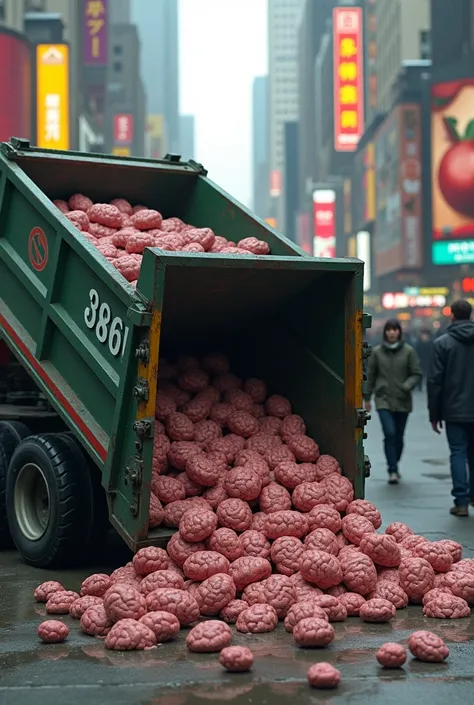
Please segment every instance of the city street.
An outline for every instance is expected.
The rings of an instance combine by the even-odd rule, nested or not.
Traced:
[[[217,655],[190,654],[184,646],[185,631],[174,643],[145,652],[128,653],[106,652],[101,641],[82,635],[73,619],[63,618],[72,627],[69,639],[62,645],[43,645],[38,642],[36,628],[45,613],[33,600],[33,588],[44,579],[60,579],[69,589],[77,589],[86,572],[54,573],[33,570],[22,565],[14,553],[0,555],[0,704],[11,705],[87,705],[110,702],[114,705],[190,705],[208,701],[281,705],[292,699],[302,705],[309,703],[340,703],[389,705],[402,702],[409,705],[425,700],[433,705],[455,705],[472,701],[474,673],[471,620],[443,621],[423,618],[419,606],[400,611],[390,624],[368,626],[355,617],[335,625],[337,640],[326,650],[305,650],[297,648],[281,624],[276,632],[266,635],[248,636],[236,633],[234,644],[248,644],[255,653],[255,664],[251,674],[227,674],[219,667]],[[369,425],[367,449],[372,461],[372,477],[368,480],[367,497],[381,509],[385,525],[394,520],[408,522],[415,531],[432,539],[453,538],[464,544],[466,556],[474,556],[473,517],[469,519],[455,519],[448,514],[451,503],[447,444],[444,437],[435,437],[427,421],[424,395],[416,398],[416,411],[409,420],[406,450],[402,466],[403,483],[396,487],[387,486],[378,419],[374,417]],[[378,666],[373,654],[386,641],[404,642],[412,631],[420,628],[432,629],[445,639],[451,651],[448,661],[443,664],[424,664],[410,658],[403,669],[388,671]],[[308,665],[319,660],[328,660],[341,670],[342,680],[338,691],[311,691],[305,681]],[[116,564],[128,560],[126,556],[116,557]]]

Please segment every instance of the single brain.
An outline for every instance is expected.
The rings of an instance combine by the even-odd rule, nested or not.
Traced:
[[[267,537],[271,539],[276,539],[283,536],[293,536],[299,538],[303,537],[308,532],[308,523],[306,517],[299,512],[288,510],[273,512],[268,516],[264,531]]]
[[[55,620],[46,620],[39,625],[37,631],[39,638],[45,643],[61,643],[69,636],[69,628],[63,622]]]
[[[422,558],[412,558],[408,559],[403,559],[399,567],[400,585],[407,594],[410,599],[421,599],[425,593],[429,591],[434,585],[434,572],[432,567],[429,562]]]
[[[187,558],[183,566],[183,570],[187,578],[196,581],[202,581],[218,573],[228,573],[229,569],[229,562],[227,558],[221,554],[213,551],[206,550],[197,552]]]
[[[169,587],[175,589],[184,589],[184,579],[174,571],[170,570],[158,570],[147,575],[142,581],[139,586],[139,591],[145,596],[152,592],[156,589]]]
[[[327,498],[326,490],[325,486],[321,483],[313,481],[304,481],[295,488],[292,494],[292,501],[295,508],[300,511],[305,512],[309,512],[318,505],[325,505]]]
[[[470,604],[474,604],[474,574],[465,570],[460,570],[458,571],[451,571],[443,575],[442,585],[449,588],[453,594],[464,599]]]
[[[244,438],[249,438],[260,432],[260,428],[259,423],[253,414],[248,411],[240,410],[242,411],[237,411],[233,410],[229,415],[227,419],[227,428],[233,433]]]
[[[359,546],[363,536],[368,533],[375,533],[375,529],[371,521],[367,518],[357,513],[353,513],[345,516],[342,520],[342,531],[344,536],[354,545]]]
[[[385,533],[394,537],[397,542],[400,543],[406,538],[414,533],[411,528],[407,525],[401,522],[393,522],[386,527]]]
[[[242,556],[243,551],[240,539],[236,532],[231,529],[225,528],[219,528],[211,534],[207,542],[207,547],[210,551],[214,551],[219,553],[226,557],[229,561],[233,561]]]
[[[263,633],[273,631],[276,627],[278,623],[278,616],[276,610],[271,605],[265,604],[255,604],[240,613],[237,619],[236,627],[239,632],[248,633]]]
[[[408,640],[408,647],[413,656],[421,661],[432,662],[442,662],[449,656],[449,649],[441,638],[432,632],[423,630],[412,632]]]
[[[132,561],[134,569],[137,575],[146,576],[157,571],[167,570],[170,561],[168,555],[165,550],[154,546],[150,546],[141,549],[135,554]]]
[[[389,622],[395,615],[396,609],[392,602],[382,598],[373,598],[368,600],[360,607],[359,616],[362,621],[369,622]]]
[[[293,629],[293,636],[295,641],[299,646],[306,647],[323,647],[328,645],[335,639],[335,633],[333,628],[326,620],[315,617],[308,617],[302,619],[296,623]]]
[[[336,537],[334,533],[328,529],[316,529],[308,534],[305,539],[304,542],[306,549],[313,549],[327,552],[335,556],[338,555],[340,548]]]
[[[329,618],[327,613],[323,608],[319,606],[312,600],[307,600],[309,601],[296,603],[290,607],[284,621],[285,630],[292,633],[296,624],[303,619],[308,618],[316,618],[328,622]]]
[[[270,555],[273,562],[278,572],[284,575],[290,576],[299,571],[305,548],[298,537],[283,536],[275,540],[271,546]]]
[[[413,555],[427,560],[430,564],[435,572],[440,573],[446,573],[451,569],[453,562],[453,558],[448,548],[436,542],[430,542],[426,541],[415,546],[412,551]]]
[[[274,607],[279,618],[283,618],[287,615],[288,611],[296,602],[296,589],[289,577],[282,575],[273,575],[265,580],[262,594],[264,602]]]
[[[62,591],[52,592],[46,604],[46,612],[49,614],[68,614],[70,606],[74,602],[80,597],[78,593],[71,591]]]
[[[200,611],[198,603],[194,597],[187,591],[168,588],[159,588],[150,593],[146,598],[146,603],[148,611],[165,611],[175,615],[179,621],[181,626],[187,626],[197,621],[200,615]]]
[[[247,646],[230,646],[225,648],[220,652],[219,661],[222,666],[229,672],[245,672],[250,670],[254,661],[254,657],[252,652]]]
[[[268,514],[280,511],[291,510],[292,502],[291,496],[287,489],[274,482],[270,482],[267,486],[262,489],[259,499],[259,504],[260,510]]]
[[[236,623],[238,616],[250,606],[246,601],[238,599],[234,599],[225,606],[220,612],[219,617],[226,622],[230,624]]]
[[[203,453],[199,454],[193,454],[186,462],[185,468],[187,476],[195,483],[204,487],[212,487],[216,485],[221,474],[221,469],[219,466]]]
[[[401,586],[394,582],[386,581],[382,582],[378,582],[375,590],[371,593],[371,597],[378,597],[387,600],[393,604],[396,609],[404,609],[408,604],[409,598]]]
[[[267,558],[270,556],[270,544],[264,533],[251,529],[249,529],[241,534],[240,539],[243,555]]]
[[[343,575],[340,563],[336,557],[331,554],[324,551],[309,549],[303,555],[300,568],[301,574],[305,580],[319,588],[324,589],[337,585],[342,581]]]
[[[248,467],[235,467],[226,474],[224,482],[224,489],[230,497],[238,498],[247,501],[255,500],[260,494],[262,487],[262,481],[258,473]]]
[[[468,603],[462,598],[447,593],[443,593],[431,599],[424,605],[423,614],[427,617],[439,619],[455,619],[470,617],[470,609]]]
[[[206,616],[215,616],[231,602],[236,597],[236,588],[233,580],[227,573],[217,573],[205,580],[196,588],[195,597],[200,607],[201,615]]]
[[[235,498],[231,498],[222,502],[217,509],[217,518],[222,527],[233,529],[235,531],[244,531],[250,528],[252,521],[252,512],[248,504],[242,500]]]
[[[86,634],[93,636],[106,636],[113,625],[113,622],[108,615],[103,604],[99,604],[88,608],[81,617],[80,622],[81,630]]]
[[[282,420],[280,428],[280,433],[284,441],[286,442],[293,436],[298,435],[302,435],[306,434],[306,425],[304,421],[301,416],[295,414],[291,414]]]
[[[342,570],[342,579],[349,591],[357,593],[364,596],[367,595],[375,589],[377,582],[377,573],[373,560],[364,554],[350,551],[340,562]]]
[[[462,557],[462,553],[463,549],[461,544],[452,540],[447,539],[441,540],[435,543],[444,547],[449,551],[452,557],[454,564],[460,561]]]
[[[104,598],[104,607],[108,615],[113,622],[117,622],[123,619],[128,619],[137,620],[147,612],[147,606],[145,598],[139,591],[139,590],[128,584],[115,584],[109,590]]]
[[[337,688],[340,683],[341,677],[340,671],[330,664],[325,662],[320,662],[313,665],[308,669],[307,676],[308,682],[311,687],[319,689],[330,689]]]
[[[387,642],[380,647],[376,653],[376,659],[381,666],[388,668],[399,668],[406,662],[407,656],[406,650],[402,645],[395,642]]]
[[[351,592],[346,592],[338,597],[339,602],[345,607],[348,617],[359,616],[360,607],[364,604],[365,598],[361,595],[357,593]]]
[[[400,548],[394,538],[386,534],[367,533],[362,536],[360,540],[360,547],[361,551],[370,557],[376,565],[389,568],[396,567],[400,564],[401,560]]]
[[[341,512],[345,511],[354,498],[354,491],[351,483],[346,477],[333,473],[321,481],[326,489],[327,497],[327,503]]]
[[[341,469],[339,463],[333,456],[327,455],[320,455],[316,463],[317,479],[319,481],[321,481],[332,475],[341,473]]]
[[[319,447],[315,441],[309,437],[303,434],[297,434],[289,437],[286,442],[288,447],[292,452],[298,461],[306,463],[311,463],[316,461],[319,456]]]
[[[270,562],[264,558],[249,556],[244,556],[235,560],[229,567],[229,574],[234,581],[236,588],[239,592],[243,590],[252,583],[258,582],[267,578],[272,574],[272,568]]]
[[[341,530],[341,517],[339,512],[333,507],[324,504],[320,504],[313,507],[307,516],[310,532],[318,528],[326,528],[336,534]]]
[[[86,595],[74,601],[70,606],[69,610],[69,614],[75,619],[80,619],[86,610],[90,607],[95,605],[99,605],[103,604],[103,599],[100,597],[90,595]]]
[[[367,500],[358,499],[351,502],[346,509],[346,515],[354,514],[358,514],[368,519],[373,525],[376,530],[382,525],[382,519],[380,513],[377,509],[374,504]]]
[[[142,623],[133,619],[126,619],[124,618],[115,623],[108,633],[105,639],[105,645],[106,649],[123,651],[134,650],[141,650],[152,647],[156,645],[156,637],[153,631],[149,627]]]
[[[218,652],[230,645],[232,638],[232,630],[226,623],[216,620],[208,620],[197,625],[190,631],[186,638],[186,645],[190,651],[204,653]]]
[[[179,525],[179,533],[183,540],[189,543],[194,543],[201,542],[212,534],[217,529],[218,517],[213,511],[198,511],[191,509],[182,516]]]
[[[309,478],[304,464],[297,464],[296,462],[288,461],[287,462],[283,462],[276,466],[274,470],[276,481],[285,487],[292,490],[302,483],[311,478]]]
[[[183,484],[175,478],[164,475],[156,475],[154,474],[152,478],[151,488],[154,493],[162,503],[167,504],[179,500],[184,500],[186,496],[186,490]]]

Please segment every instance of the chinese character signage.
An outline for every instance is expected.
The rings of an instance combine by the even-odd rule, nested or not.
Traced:
[[[334,147],[336,151],[354,151],[364,131],[364,91],[363,68],[363,44],[362,11],[360,7],[338,7],[333,9],[334,77]]]
[[[422,264],[422,210],[421,147],[421,112],[419,104],[403,104],[400,109],[400,185],[402,213],[403,263],[404,268],[420,268]]]
[[[36,142],[39,147],[51,149],[69,150],[69,48],[66,44],[59,45],[38,45],[36,49],[37,71],[37,137]]]
[[[313,192],[313,217],[314,225],[313,248],[313,256],[317,257],[334,258],[336,255],[336,194],[334,190],[330,189],[319,189]]]
[[[131,144],[133,140],[133,115],[129,114],[119,114],[114,116],[114,142],[117,144]]]
[[[83,8],[83,61],[84,65],[93,66],[106,66],[108,62],[108,23],[109,11],[108,13],[109,0],[82,0]]]
[[[474,262],[474,102],[474,77],[434,84],[431,89],[432,220],[433,227],[432,238],[432,260],[434,265],[464,264]]]

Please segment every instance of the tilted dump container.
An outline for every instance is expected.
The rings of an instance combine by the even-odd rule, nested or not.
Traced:
[[[161,528],[148,531],[156,392],[160,360],[217,350],[228,354],[236,374],[265,378],[272,393],[286,395],[307,422],[308,432],[319,444],[322,452],[337,456],[358,497],[363,497],[365,472],[363,448],[362,377],[363,340],[362,288],[363,264],[356,260],[324,260],[308,257],[298,247],[269,228],[209,180],[200,165],[172,160],[153,161],[32,149],[26,141],[13,140],[0,146],[0,335],[41,394],[39,403],[0,405],[1,418],[16,420],[0,428],[4,450],[0,466],[0,481],[6,477],[6,496],[0,492],[0,529],[7,518],[14,543],[28,562],[42,566],[58,564],[99,544],[104,532],[98,486],[105,488],[110,521],[133,550],[148,544],[164,544],[173,531]],[[95,201],[107,202],[118,196],[159,210],[166,217],[177,216],[199,227],[208,227],[234,241],[253,235],[270,243],[271,255],[264,257],[164,252],[158,249],[146,249],[136,291],[54,206],[51,199],[66,199],[76,192],[86,193]]]

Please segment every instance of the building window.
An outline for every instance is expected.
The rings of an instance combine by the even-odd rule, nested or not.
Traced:
[[[428,30],[420,30],[420,59],[427,60],[431,59],[431,32]]]
[[[122,69],[122,62],[118,61],[116,61],[115,63],[114,61],[113,68],[115,73],[121,73]]]
[[[114,45],[113,51],[115,56],[119,56],[122,55],[122,46],[120,45]]]

